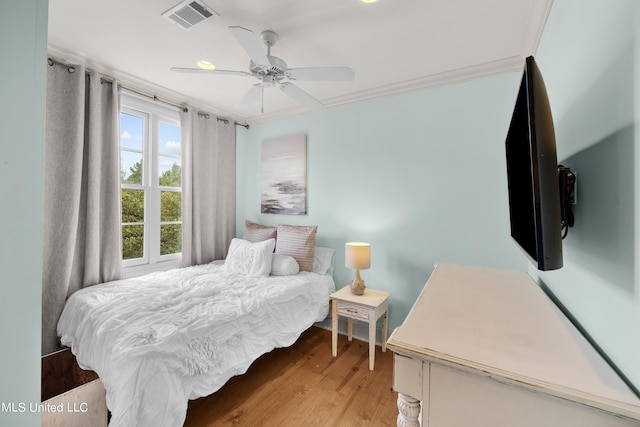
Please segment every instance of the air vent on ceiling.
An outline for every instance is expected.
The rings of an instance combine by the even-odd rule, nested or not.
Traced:
[[[182,28],[189,31],[192,27],[201,22],[212,17],[214,18],[220,15],[197,0],[186,0],[161,14],[162,16],[175,23]]]

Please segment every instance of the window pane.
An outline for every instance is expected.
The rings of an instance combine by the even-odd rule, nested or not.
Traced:
[[[143,169],[142,164],[142,153],[133,152],[121,150],[120,153],[121,181],[122,183],[133,184],[142,184]]]
[[[122,223],[139,223],[144,222],[144,190],[123,189],[121,190],[122,204]]]
[[[163,156],[159,156],[159,186],[176,187],[181,187],[181,160],[175,158]]]
[[[159,153],[179,157],[181,156],[181,140],[180,127],[161,121],[159,124]]]
[[[122,242],[123,260],[138,258],[142,258],[144,254],[144,225],[126,225],[122,227]]]
[[[181,252],[181,224],[165,224],[160,226],[160,237],[161,243],[160,254],[163,255],[172,254]]]
[[[120,113],[120,148],[129,148],[139,150],[143,150],[144,120],[142,117],[132,115],[125,113]]]
[[[181,187],[181,151],[180,128],[181,127],[161,121],[159,124],[159,151],[158,162],[159,186]]]
[[[161,191],[161,203],[160,222],[170,222],[181,221],[181,192],[169,191]]]

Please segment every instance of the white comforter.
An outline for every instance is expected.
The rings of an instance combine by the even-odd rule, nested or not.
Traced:
[[[220,388],[232,376],[244,373],[257,357],[277,347],[285,347],[294,343],[301,333],[315,322],[324,319],[328,313],[328,295],[336,289],[331,276],[306,273],[290,276],[272,276],[257,278],[225,273],[223,267],[212,263],[93,286],[76,292],[68,299],[58,325],[58,332],[63,345],[70,346],[81,367],[96,371],[107,389],[107,404],[112,413],[111,426],[180,426],[184,423],[188,400],[211,394]]]

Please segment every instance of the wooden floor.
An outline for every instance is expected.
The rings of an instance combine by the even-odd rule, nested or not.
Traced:
[[[224,387],[210,396],[190,401],[185,427],[225,426],[395,426],[397,413],[396,404],[397,394],[391,390],[393,357],[391,351],[381,352],[380,346],[376,347],[375,371],[368,370],[368,343],[356,340],[349,342],[345,336],[339,336],[338,357],[331,356],[331,332],[317,327],[312,327],[302,335],[292,347],[275,350],[263,356],[254,363],[245,375],[232,378]]]

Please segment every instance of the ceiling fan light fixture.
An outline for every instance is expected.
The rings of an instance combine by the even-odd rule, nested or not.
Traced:
[[[216,68],[214,64],[208,61],[204,60],[200,60],[196,62],[198,68],[205,70],[213,70]]]

